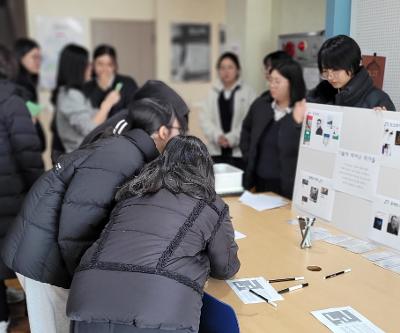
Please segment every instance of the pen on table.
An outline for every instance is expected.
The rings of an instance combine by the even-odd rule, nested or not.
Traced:
[[[296,285],[288,288],[283,289],[277,292],[280,294],[283,294],[284,293],[293,291],[299,289],[306,287],[310,284],[307,283],[303,283],[303,284]]]
[[[277,304],[274,302],[270,300],[269,300],[265,297],[256,292],[252,289],[249,289],[249,293],[250,292],[267,302],[269,304],[275,307],[277,307]]]
[[[347,273],[351,271],[351,268],[347,268],[349,269],[346,269],[342,271],[331,274],[324,277],[324,279],[326,279],[334,277],[342,274]]]
[[[302,276],[298,277],[295,277],[283,278],[267,280],[267,282],[272,283],[282,282],[291,281],[304,280],[304,277]]]

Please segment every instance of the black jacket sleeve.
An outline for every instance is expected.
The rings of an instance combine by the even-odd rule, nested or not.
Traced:
[[[240,136],[240,140],[239,144],[242,154],[244,162],[247,164],[249,151],[250,150],[251,136],[253,112],[254,103],[253,103],[243,122]]]
[[[227,279],[233,277],[240,268],[240,262],[237,255],[238,247],[234,239],[234,231],[229,214],[228,205],[224,209],[225,213],[221,222],[216,225],[216,230],[208,245],[207,249],[211,267],[210,276],[219,279]]]
[[[41,144],[30,115],[23,100],[16,96],[12,96],[5,104],[3,108],[6,113],[7,125],[9,129],[9,138],[14,157],[25,183],[28,190],[44,171],[43,161],[41,155]]]

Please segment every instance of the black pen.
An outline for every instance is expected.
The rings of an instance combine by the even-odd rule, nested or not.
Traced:
[[[277,279],[267,280],[267,282],[272,283],[282,282],[291,281],[304,280],[304,277],[300,276],[302,277],[297,277],[281,278]]]
[[[280,294],[281,294],[292,291],[306,287],[310,284],[307,283],[303,283],[303,284],[296,285],[288,288],[283,289],[277,292]]]
[[[277,307],[277,304],[274,302],[270,300],[269,300],[265,297],[256,292],[252,289],[249,289],[249,293],[250,292],[267,302],[269,304],[275,307]]]
[[[347,268],[349,269],[346,269],[342,271],[328,275],[323,278],[326,279],[327,279],[340,275],[351,271],[351,268]]]

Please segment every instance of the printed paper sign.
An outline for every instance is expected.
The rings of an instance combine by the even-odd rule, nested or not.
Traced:
[[[374,155],[340,149],[336,159],[334,176],[335,182],[335,190],[341,191],[367,200],[372,200],[376,193],[379,169],[378,161],[378,157]]]
[[[400,221],[400,200],[380,196],[374,200],[373,209],[373,216],[371,217],[369,231],[369,238],[373,240],[396,249],[400,250],[400,237],[399,233]]]
[[[400,168],[400,121],[391,120],[389,119],[385,119],[384,122],[382,136],[381,155],[383,164],[396,168]]]
[[[333,153],[338,152],[342,123],[342,112],[334,112],[322,110],[313,110],[307,111],[304,134],[302,140],[302,145],[305,147]]]
[[[334,192],[332,179],[330,179],[314,174],[303,171],[300,174],[301,183],[296,194],[295,203],[301,209],[313,215],[324,219],[330,221],[332,217],[333,206],[335,193]]]

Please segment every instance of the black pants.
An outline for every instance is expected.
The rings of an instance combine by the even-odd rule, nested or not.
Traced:
[[[153,329],[145,329],[137,328],[133,326],[129,325],[118,324],[106,323],[91,323],[83,322],[71,321],[71,328],[70,332],[73,333],[190,333],[190,330],[177,330],[173,331],[169,330]]]
[[[0,322],[3,321],[8,321],[9,315],[9,310],[7,302],[6,289],[6,287],[4,283],[4,280],[0,280]]]
[[[255,188],[256,186],[256,192],[273,192],[277,194],[282,195],[281,187],[281,183],[280,179],[265,179],[257,176],[256,179]]]

